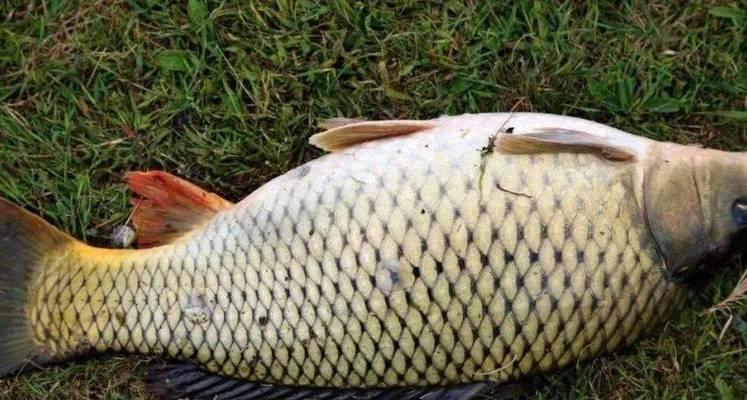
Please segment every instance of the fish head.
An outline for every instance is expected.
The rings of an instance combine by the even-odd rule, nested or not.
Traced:
[[[692,285],[705,283],[727,264],[728,260],[747,243],[747,154],[667,144],[663,146],[647,171],[644,181],[644,199],[648,223],[666,262],[666,268],[675,280]]]
[[[704,272],[709,273],[707,269],[716,270],[725,265],[728,260],[747,245],[747,154],[712,150],[704,150],[700,155],[696,156],[696,169],[701,172],[698,174],[702,213],[708,236],[707,247],[710,251],[710,255],[706,260],[711,262],[703,264]]]

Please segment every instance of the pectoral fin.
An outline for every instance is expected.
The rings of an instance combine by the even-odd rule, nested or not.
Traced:
[[[534,132],[510,134],[500,134],[494,141],[496,151],[506,154],[533,154],[569,152],[593,154],[611,161],[634,161],[635,153],[629,149],[610,143],[609,139],[584,132],[552,128],[546,128]]]

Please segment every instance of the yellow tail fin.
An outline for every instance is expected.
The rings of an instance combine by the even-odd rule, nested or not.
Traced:
[[[64,245],[71,243],[74,239],[54,227],[42,219],[0,197],[0,377],[16,371],[27,363],[43,361],[47,356],[43,348],[34,342],[33,336],[27,313],[29,298],[29,288],[43,268],[42,261],[44,256]]]

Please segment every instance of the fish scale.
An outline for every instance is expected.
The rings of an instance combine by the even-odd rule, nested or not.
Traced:
[[[332,387],[439,385],[488,380],[503,381],[556,368],[629,344],[658,323],[685,298],[682,290],[670,280],[637,198],[635,165],[611,163],[589,154],[502,155],[481,150],[491,137],[467,134],[427,138],[420,135],[356,147],[307,164],[276,179],[234,207],[220,212],[203,228],[173,244],[145,250],[101,254],[89,249],[54,257],[39,280],[30,312],[35,339],[59,359],[88,350],[140,352],[194,361],[208,371],[235,378],[272,383]]]

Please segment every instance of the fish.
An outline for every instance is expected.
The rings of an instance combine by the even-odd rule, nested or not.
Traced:
[[[651,333],[686,303],[690,293],[707,282],[744,243],[747,224],[747,154],[654,141],[584,119],[539,113],[494,113],[444,116],[428,120],[373,121],[339,118],[327,121],[310,142],[328,153],[267,182],[237,204],[163,171],[130,172],[125,176],[133,195],[133,223],[137,231],[138,249],[105,249],[84,244],[9,201],[0,199],[0,376],[80,356],[108,352],[147,354],[163,360],[147,370],[146,388],[163,399],[346,399],[468,399],[483,391],[511,387],[512,382],[567,367],[618,350]]]

